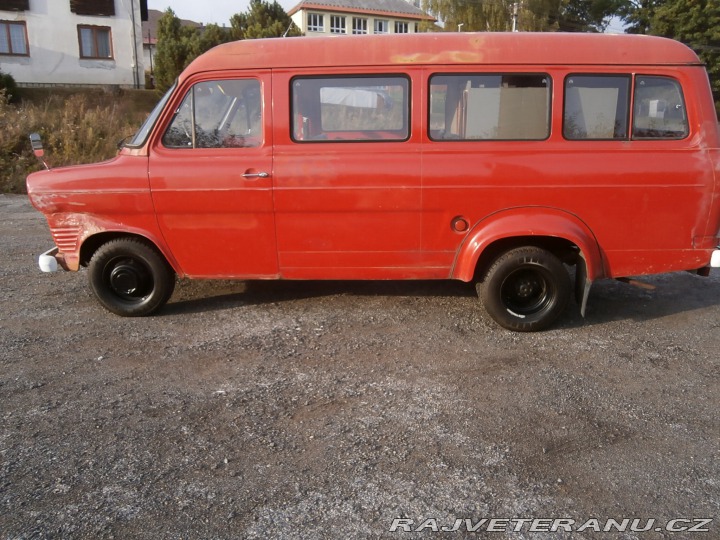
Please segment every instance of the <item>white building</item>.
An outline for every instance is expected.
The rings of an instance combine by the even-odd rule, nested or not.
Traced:
[[[140,21],[147,18],[147,0],[0,0],[0,70],[13,76],[20,86],[45,85],[111,85],[144,88],[143,44]]]
[[[306,36],[362,34],[414,33],[419,31],[421,21],[434,22],[435,18],[428,15],[417,6],[418,2],[411,0],[302,0],[287,13]]]

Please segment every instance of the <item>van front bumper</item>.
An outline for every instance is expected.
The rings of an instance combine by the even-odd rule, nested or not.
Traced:
[[[713,251],[712,254],[711,258],[710,265],[712,268],[720,268],[720,246],[719,248]]]
[[[41,271],[48,273],[57,271],[60,267],[67,270],[67,267],[63,255],[59,253],[58,247],[55,247],[40,255],[38,259],[38,264]]]

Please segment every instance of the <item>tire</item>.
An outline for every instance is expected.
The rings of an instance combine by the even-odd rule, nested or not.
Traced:
[[[105,243],[94,253],[88,266],[90,286],[101,304],[112,313],[127,317],[149,315],[164,305],[172,295],[175,285],[175,273],[164,258],[153,246],[142,240],[134,238],[120,238]]]
[[[482,281],[477,285],[478,293],[487,312],[501,326],[510,330],[526,332],[539,331],[551,325],[566,308],[571,292],[570,277],[561,261],[554,255],[546,250],[536,247],[528,246],[512,249],[502,254],[493,262]]]

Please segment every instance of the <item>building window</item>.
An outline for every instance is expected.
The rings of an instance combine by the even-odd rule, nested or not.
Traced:
[[[20,22],[0,21],[0,55],[29,56],[28,48],[27,33],[25,22]]]
[[[78,25],[78,32],[80,47],[80,57],[90,59],[113,59],[111,39],[111,31],[109,27],[91,26]]]
[[[115,16],[115,4],[114,0],[70,0],[70,6],[71,12],[79,15],[102,16]]]
[[[375,19],[374,24],[374,34],[387,34],[389,31],[389,23],[387,20]]]
[[[363,18],[353,17],[353,23],[352,34],[367,34],[368,32],[367,19]]]
[[[330,32],[337,34],[346,34],[346,21],[344,16],[331,16],[330,23]]]
[[[430,81],[430,139],[438,141],[477,140],[542,140],[548,138],[550,131],[550,112],[551,82],[549,76],[542,74],[484,74],[465,73],[461,74],[433,76]]]
[[[408,33],[409,31],[407,22],[395,21],[395,33]]]
[[[311,32],[324,32],[324,17],[322,14],[312,13],[308,13],[308,19],[307,30]]]
[[[419,25],[420,24],[416,23],[414,25],[414,31],[415,33],[419,33]]]
[[[25,11],[29,10],[29,0],[0,0],[0,10],[13,11]]]

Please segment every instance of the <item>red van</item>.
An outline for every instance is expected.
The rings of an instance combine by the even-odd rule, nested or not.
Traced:
[[[535,331],[549,326],[566,307],[574,286],[566,266],[574,266],[575,295],[584,313],[591,284],[596,280],[684,270],[705,274],[720,263],[720,133],[706,71],[696,55],[681,43],[648,36],[543,33],[435,33],[429,34],[250,40],[220,45],[192,62],[115,159],[97,164],[47,170],[29,175],[26,186],[33,205],[46,215],[56,247],[39,257],[42,270],[87,268],[91,287],[106,309],[123,316],[146,315],[161,307],[171,296],[176,278],[341,280],[394,279],[453,279],[476,282],[485,309],[501,326],[518,331]]]

